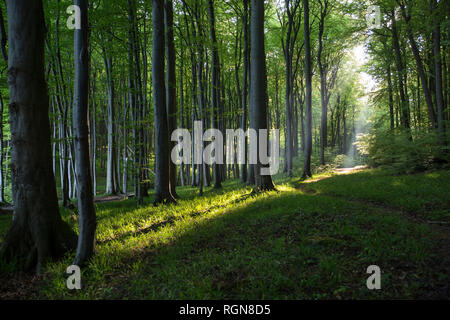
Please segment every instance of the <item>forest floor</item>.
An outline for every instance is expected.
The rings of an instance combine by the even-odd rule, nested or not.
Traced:
[[[280,176],[275,180],[279,191],[250,196],[251,188],[234,181],[225,182],[222,190],[206,189],[203,197],[198,197],[196,189],[189,187],[177,188],[180,198],[178,204],[153,208],[151,196],[142,207],[137,207],[134,200],[96,202],[98,220],[98,243],[96,255],[90,264],[82,273],[82,290],[69,291],[66,287],[66,269],[73,259],[73,252],[61,261],[50,264],[45,275],[38,277],[8,273],[8,267],[0,265],[0,299],[283,299],[414,299],[450,299],[450,171],[438,171],[409,175],[393,175],[378,169],[357,168],[320,174],[309,180],[290,179]],[[381,270],[381,290],[367,290],[367,267],[371,265],[378,265]],[[10,215],[0,215],[0,243],[10,223]],[[63,217],[76,229],[76,219],[72,211],[62,210]]]

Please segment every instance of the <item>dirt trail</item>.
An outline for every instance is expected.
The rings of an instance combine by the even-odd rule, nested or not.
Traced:
[[[5,215],[12,214],[13,212],[13,206],[9,205],[4,205],[6,206],[0,206],[0,215]]]
[[[134,197],[134,194],[130,194],[126,195],[124,194],[121,194],[117,195],[113,195],[97,197],[94,200],[95,203],[99,203],[115,201],[121,201],[130,198]]]
[[[112,202],[117,201],[121,201],[134,197],[134,194],[129,194],[127,195],[121,194],[117,195],[115,195],[103,196],[95,197],[94,202],[97,203]],[[0,206],[0,215],[8,215],[13,213],[14,209],[12,205],[3,205],[5,206]],[[75,204],[74,202],[73,207],[73,208],[77,206],[76,202]]]
[[[296,189],[298,189],[306,193],[312,194],[316,193],[316,191],[308,187],[309,184],[317,182],[323,180],[328,179],[333,177],[333,175],[331,176],[324,176],[316,178],[309,179],[304,181],[300,184],[296,186]],[[355,166],[357,167],[347,168],[340,168],[333,171],[334,175],[344,175],[362,171],[368,168],[367,166]]]
[[[357,172],[362,171],[368,168],[367,166],[354,166],[356,167],[348,168],[340,168],[335,170],[336,173],[341,174],[349,174]]]

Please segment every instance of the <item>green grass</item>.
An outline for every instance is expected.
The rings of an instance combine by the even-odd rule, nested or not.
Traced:
[[[314,184],[313,189],[319,194],[340,196],[349,199],[356,199],[369,201],[373,203],[387,206],[431,219],[450,221],[450,171],[439,171],[415,174],[411,175],[389,175],[385,172],[381,170],[368,170],[357,174],[336,176],[332,179],[324,179]]]
[[[449,257],[439,252],[440,236],[430,225],[409,218],[408,214],[418,211],[425,217],[443,219],[448,217],[449,199],[449,172],[445,171],[409,176],[392,176],[378,170],[369,170],[344,176],[325,175],[328,179],[307,184],[307,190],[298,187],[298,179],[277,178],[278,191],[249,197],[251,189],[235,181],[225,182],[223,190],[217,191],[207,188],[203,197],[198,197],[196,188],[177,188],[181,199],[177,205],[153,207],[149,197],[144,206],[137,208],[134,200],[97,204],[98,226],[98,243],[96,255],[82,274],[83,290],[69,291],[66,287],[66,269],[73,259],[73,252],[61,261],[50,264],[44,278],[39,284],[39,298],[46,299],[339,299],[359,299],[445,297],[446,293],[442,289],[449,281]],[[366,288],[367,267],[373,264],[380,266],[382,273],[382,290],[371,291]],[[8,221],[0,216],[0,240],[7,228]],[[63,210],[63,218],[76,228],[76,224],[70,212]]]

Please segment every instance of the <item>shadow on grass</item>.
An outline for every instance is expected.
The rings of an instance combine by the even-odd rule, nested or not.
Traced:
[[[432,233],[427,225],[413,223],[404,219],[400,213],[388,212],[366,205],[347,201],[345,190],[341,190],[343,198],[326,196],[331,189],[322,189],[314,195],[304,193],[291,187],[286,179],[279,193],[272,192],[233,201],[219,199],[220,194],[226,198],[231,191],[246,195],[250,190],[235,181],[226,184],[223,190],[206,192],[200,200],[193,192],[193,188],[180,189],[181,200],[179,205],[170,208],[164,219],[142,229],[124,233],[113,240],[99,243],[97,255],[83,274],[83,290],[78,292],[68,291],[64,286],[66,278],[63,272],[69,259],[51,266],[42,291],[42,298],[141,299],[363,299],[386,298],[448,298],[449,269],[448,258],[436,256]],[[379,265],[382,271],[382,291],[371,291],[366,288],[367,267],[373,264]],[[314,188],[330,188],[348,178],[341,175],[314,183]],[[362,181],[377,174],[371,172],[355,174],[353,183],[362,188],[372,187]],[[110,220],[119,215],[125,207],[115,210],[116,204],[102,204]],[[166,208],[151,209],[151,198],[148,207],[141,208],[149,217]],[[194,200],[202,203],[204,210],[191,210],[187,205]],[[182,215],[169,218],[179,210],[184,210]],[[350,182],[343,183],[342,188],[347,189]],[[107,218],[98,220],[101,225]]]
[[[448,277],[448,259],[439,261],[433,252],[433,240],[428,226],[411,223],[397,214],[322,195],[310,195],[284,186],[281,193],[269,193],[244,199],[227,209],[226,205],[213,208],[198,215],[188,215],[144,232],[118,239],[111,246],[121,243],[124,247],[115,251],[119,255],[113,259],[100,249],[99,255],[104,257],[93,262],[86,274],[86,296],[92,298],[170,299],[334,299],[413,298],[445,297]],[[367,267],[373,264],[379,265],[383,271],[382,280],[384,291],[369,291],[365,285]],[[49,287],[48,297],[75,297]],[[119,267],[105,276],[103,264],[119,263]],[[142,244],[139,249],[134,244]]]

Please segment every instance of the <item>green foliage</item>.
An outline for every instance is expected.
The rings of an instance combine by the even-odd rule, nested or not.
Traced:
[[[333,165],[336,168],[343,168],[348,157],[346,156],[348,155],[339,154],[341,155],[338,155],[334,158]]]
[[[397,129],[398,130],[375,129],[371,133],[360,136],[356,144],[360,153],[368,156],[369,164],[375,167],[381,167],[393,170],[398,173],[410,173],[443,166],[448,167],[450,158],[448,145],[441,144],[437,132],[416,132],[412,136],[410,131]]]

